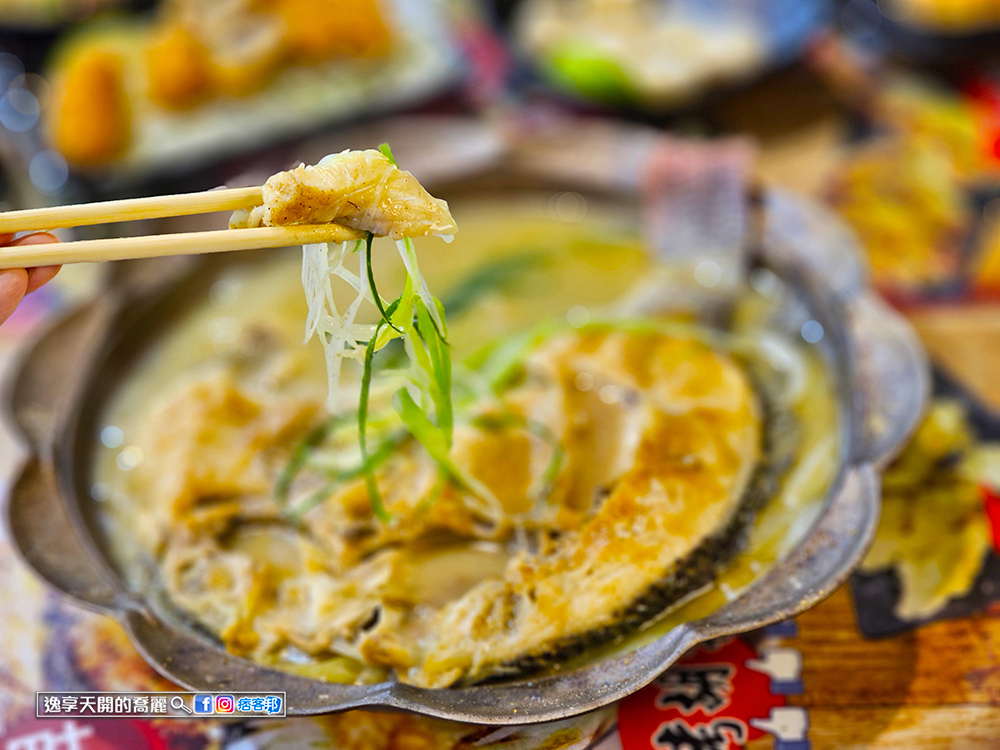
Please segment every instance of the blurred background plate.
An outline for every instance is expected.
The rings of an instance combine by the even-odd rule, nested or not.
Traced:
[[[650,114],[662,114],[693,105],[711,93],[748,83],[766,72],[798,60],[812,38],[832,18],[832,8],[826,0],[758,0],[736,3],[719,0],[679,0],[671,2],[588,0],[519,0],[497,3],[497,14],[508,27],[514,47],[529,70],[528,89],[541,87],[578,102]]]
[[[52,148],[96,194],[126,193],[159,179],[181,177],[275,143],[376,114],[412,107],[448,90],[461,79],[463,68],[445,4],[436,0],[353,0],[345,5],[305,0],[280,0],[256,5],[238,0],[210,3],[193,0],[169,0],[159,3],[154,14],[115,14],[102,16],[73,29],[58,40],[43,71],[46,84],[37,96],[41,112],[36,149]]]

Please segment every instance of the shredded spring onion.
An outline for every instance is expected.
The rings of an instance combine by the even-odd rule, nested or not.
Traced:
[[[496,501],[483,486],[460,473],[447,456],[452,444],[453,423],[451,357],[443,305],[433,295],[420,271],[413,239],[406,237],[394,242],[407,274],[402,294],[389,304],[379,295],[372,270],[372,233],[365,240],[340,244],[312,244],[303,246],[302,282],[308,306],[305,341],[317,336],[323,346],[327,369],[327,408],[333,415],[345,412],[340,406],[341,371],[344,360],[353,359],[363,366],[360,403],[357,414],[362,466],[374,512],[383,520],[389,519],[379,495],[368,450],[367,428],[374,355],[395,339],[401,338],[411,367],[406,371],[406,383],[392,400],[403,425],[439,465],[443,475],[469,488],[491,507]],[[338,277],[357,293],[354,299],[342,313],[337,307],[332,284]],[[376,307],[380,317],[376,324],[357,323],[358,312],[366,302]],[[380,150],[395,164],[387,145]],[[347,266],[357,257],[357,272]]]
[[[395,320],[401,316],[388,314],[389,305],[374,289],[371,271],[371,242],[360,241],[335,245],[313,244],[303,246],[302,281],[308,306],[305,341],[318,337],[326,355],[328,382],[327,408],[334,413],[338,411],[340,377],[342,364],[345,358],[363,362],[368,342],[379,332],[374,351],[378,351],[395,338],[405,336],[408,344],[431,341],[445,343],[446,327],[441,305],[431,293],[419,269],[412,241],[406,238],[395,243],[407,271],[407,287],[393,307],[393,312],[404,311],[411,319]],[[356,297],[343,313],[337,310],[332,287],[335,277],[344,280],[356,291]],[[356,322],[358,311],[365,300],[376,307],[386,325],[362,324]],[[450,364],[450,357],[436,344],[430,354],[438,367]],[[426,314],[434,333],[423,331],[411,317]],[[353,257],[358,257],[359,268],[357,273],[347,268],[344,262]],[[418,330],[416,340],[411,333]]]

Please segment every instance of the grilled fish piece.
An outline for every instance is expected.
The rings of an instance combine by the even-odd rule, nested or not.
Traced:
[[[736,553],[743,532],[766,494],[759,485],[768,447],[765,437],[766,416],[751,376],[734,359],[698,342],[656,336],[612,335],[600,340],[583,340],[580,352],[560,353],[561,368],[586,359],[603,363],[592,371],[596,383],[610,377],[624,390],[630,380],[644,392],[635,420],[642,427],[628,467],[608,488],[607,496],[576,526],[568,527],[539,552],[514,557],[502,580],[487,580],[441,611],[424,646],[421,662],[402,678],[424,687],[444,687],[460,679],[471,681],[537,670],[550,662],[612,639],[650,621],[683,596],[710,582],[719,566]],[[596,435],[599,440],[620,441],[625,434]],[[596,407],[588,402],[583,408],[592,415]]]
[[[745,363],[698,340],[651,333],[596,331],[551,340],[527,358],[523,383],[505,395],[508,405],[558,436],[566,454],[546,501],[532,516],[533,543],[510,556],[501,571],[491,561],[476,583],[440,600],[428,598],[427,590],[445,590],[453,575],[428,568],[427,556],[396,550],[395,572],[379,585],[372,558],[363,579],[372,582],[374,629],[342,636],[356,640],[367,662],[394,670],[402,681],[426,688],[527,674],[627,633],[651,621],[682,598],[712,581],[718,569],[737,552],[754,514],[774,491],[774,480],[785,467],[780,457],[792,454],[786,420],[771,412],[760,382]],[[501,455],[488,450],[481,457],[497,470],[475,474],[501,498],[507,485],[523,493],[528,481],[515,470],[520,461],[544,467],[546,455],[519,459],[508,440]],[[485,464],[473,459],[487,447],[484,436],[455,450],[454,459],[469,467]],[[443,547],[437,551],[446,570],[483,567],[474,562],[451,562],[455,553]],[[406,503],[387,500],[402,532],[408,529]],[[398,464],[399,479],[419,497],[414,473]],[[454,503],[448,505],[453,534],[459,531]],[[365,540],[378,549],[390,540],[375,535]],[[325,524],[317,536],[328,538],[338,523]],[[412,578],[425,581],[421,592],[406,583]],[[325,506],[332,522],[338,501]],[[425,515],[423,523],[442,529],[439,522]],[[331,612],[347,606],[341,602],[326,607]],[[384,498],[395,497],[386,484]]]
[[[237,544],[222,513],[234,506],[245,520],[252,511],[253,492],[222,503],[216,494],[201,504],[173,504],[180,521],[169,534],[166,565],[185,575],[166,577],[172,600],[223,640],[228,649],[268,663],[289,649],[321,659],[346,657],[424,688],[525,675],[636,630],[711,581],[739,549],[756,511],[774,494],[776,482],[795,453],[793,419],[772,411],[767,382],[746,362],[696,337],[598,327],[548,338],[525,356],[522,370],[501,397],[507,421],[471,423],[457,430],[451,458],[490,491],[505,513],[501,524],[483,524],[461,486],[437,484],[431,458],[413,441],[403,441],[375,476],[393,523],[376,523],[363,479],[340,485],[294,529],[286,529],[297,559],[257,586],[258,572],[276,568],[259,549]],[[555,444],[560,446],[559,468],[550,474]],[[255,420],[247,428],[271,432],[263,421]]]
[[[315,166],[303,166],[273,175],[263,186],[263,205],[252,210],[235,212],[230,222],[230,228],[335,223],[395,239],[431,235],[452,235],[458,230],[446,202],[430,195],[410,172],[402,170],[378,150],[345,151],[328,156]]]

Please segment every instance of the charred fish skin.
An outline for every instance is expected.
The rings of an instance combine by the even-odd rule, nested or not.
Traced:
[[[761,457],[754,468],[739,504],[728,523],[708,538],[679,563],[671,575],[650,587],[629,606],[615,615],[615,625],[595,629],[560,640],[544,653],[526,655],[514,660],[491,666],[477,674],[471,674],[461,682],[466,685],[491,684],[531,676],[556,669],[562,664],[587,652],[618,641],[652,623],[690,594],[712,583],[720,572],[745,546],[755,517],[777,492],[784,474],[795,461],[798,426],[796,419],[782,404],[781,385],[772,374],[757,363],[735,357],[740,361],[753,386],[762,416]]]

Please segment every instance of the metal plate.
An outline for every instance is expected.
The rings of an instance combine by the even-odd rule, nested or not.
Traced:
[[[831,594],[863,558],[878,518],[878,468],[892,457],[917,423],[928,394],[927,360],[911,328],[869,290],[850,234],[826,212],[809,203],[774,192],[757,201],[762,229],[750,250],[753,261],[767,267],[796,290],[798,301],[826,329],[825,348],[840,405],[843,436],[838,478],[816,523],[801,544],[743,593],[710,616],[677,626],[655,641],[623,655],[541,677],[471,687],[424,690],[394,682],[362,686],[334,684],[276,671],[235,656],[129,591],[105,550],[85,483],[93,448],[91,421],[145,342],[157,335],[147,324],[168,325],[172,311],[196,298],[207,275],[203,266],[182,270],[151,286],[148,271],[130,279],[127,274],[99,300],[69,316],[45,335],[29,351],[7,397],[8,410],[33,453],[13,491],[8,512],[13,536],[26,560],[52,585],[84,604],[117,617],[147,661],[171,681],[195,690],[286,690],[290,714],[315,714],[363,707],[397,709],[459,721],[486,724],[525,724],[569,717],[612,703],[649,683],[694,645],[712,638],[752,630],[796,615]],[[505,184],[508,189],[538,189],[537,163],[529,179],[487,167],[475,181],[463,176],[462,190]],[[636,200],[617,175],[608,175],[616,200]],[[574,189],[555,174],[550,182]],[[628,147],[629,132],[621,133],[620,143]]]

